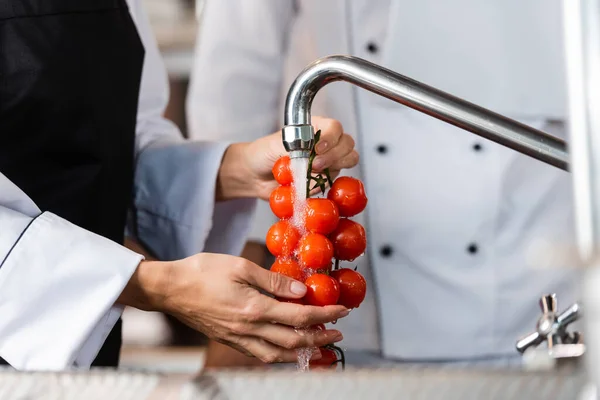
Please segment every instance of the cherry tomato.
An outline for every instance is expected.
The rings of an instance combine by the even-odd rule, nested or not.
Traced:
[[[366,196],[363,183],[358,179],[351,177],[344,176],[336,179],[328,193],[328,199],[332,200],[338,207],[340,216],[345,217],[351,217],[361,212],[365,209],[368,200]]]
[[[338,281],[340,289],[340,298],[339,296],[338,304],[342,305],[349,309],[356,308],[361,304],[365,297],[366,293],[366,282],[363,276],[359,273],[351,269],[345,268],[332,271],[330,276]]]
[[[336,369],[337,366],[338,356],[334,350],[324,348],[320,348],[320,353],[321,351],[322,358],[315,360],[309,360],[309,369]]]
[[[323,235],[316,233],[307,233],[298,241],[297,256],[300,264],[310,269],[316,270],[329,267],[334,253],[334,249],[332,243]]]
[[[271,267],[270,271],[282,274],[298,281],[303,282],[305,278],[305,275],[303,270],[299,264],[293,260],[289,258],[277,258]]]
[[[331,233],[337,226],[339,219],[339,213],[337,207],[333,201],[323,198],[312,198],[307,200],[305,215],[305,226],[308,231],[325,235]]]
[[[338,282],[330,276],[323,274],[314,274],[305,280],[305,284],[307,287],[307,291],[304,298],[307,305],[322,306],[333,305],[337,304],[340,294],[340,290]]]
[[[285,186],[290,185],[293,181],[293,175],[290,166],[290,156],[281,156],[277,161],[274,166],[272,170],[273,175],[276,181],[281,185]]]
[[[292,255],[300,238],[300,233],[294,228],[290,222],[283,220],[272,225],[267,234],[266,241],[266,245],[269,251],[276,257],[287,257]]]
[[[364,253],[366,249],[366,234],[362,225],[346,218],[341,218],[336,229],[329,235],[334,248],[334,257],[340,260],[352,261]]]
[[[285,219],[293,217],[293,206],[294,192],[292,186],[280,186],[271,193],[270,198],[270,205],[271,209],[276,216],[281,219]]]

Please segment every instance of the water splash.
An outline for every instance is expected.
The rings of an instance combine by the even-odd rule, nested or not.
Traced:
[[[304,372],[309,371],[309,361],[313,354],[313,349],[311,348],[304,348],[297,350],[297,370],[300,372]]]
[[[307,179],[306,181],[308,166],[308,158],[292,158],[290,161],[290,166],[293,177],[293,183],[295,196],[293,205],[294,207],[294,214],[292,218],[292,223],[299,232],[303,234],[305,229],[304,218],[304,212],[306,205]],[[313,350],[309,348],[302,348],[297,351],[297,369],[301,372],[309,371],[309,361],[313,353]],[[299,333],[303,334],[304,330],[295,330]]]
[[[301,233],[304,229],[304,217],[303,213],[306,205],[306,196],[307,184],[306,177],[308,166],[308,158],[293,158],[290,163],[290,167],[292,171],[294,191],[295,195],[294,200],[294,214],[292,219],[292,223]]]

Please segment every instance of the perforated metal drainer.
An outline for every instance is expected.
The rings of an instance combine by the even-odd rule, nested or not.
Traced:
[[[159,382],[159,374],[133,373],[99,370],[87,372],[57,373],[44,372],[34,373],[20,373],[12,370],[2,369],[0,373],[0,400],[68,400],[72,399],[93,400],[148,400]]]
[[[0,372],[0,400],[46,399],[125,400],[236,400],[241,399],[280,400],[309,399],[380,400],[384,399],[405,400],[473,400],[477,399],[494,400],[514,399],[541,400],[575,400],[582,391],[584,382],[583,376],[575,372],[527,373],[519,371],[504,371],[460,370],[425,368],[405,368],[356,370],[350,368],[343,372],[324,372],[300,373],[293,371],[229,371],[205,373],[196,378],[168,375],[107,371],[94,371],[86,373],[30,373]]]
[[[549,374],[493,371],[441,370],[425,368],[406,368],[408,369],[347,370],[343,372],[321,372],[305,374],[292,372],[248,373],[223,372],[218,374],[208,374],[198,377],[193,384],[187,385],[183,390],[181,400],[238,399],[284,400],[309,399],[380,400],[384,399],[405,400],[473,400],[477,399],[494,400],[514,399],[541,400],[556,399],[575,400],[582,389],[585,380],[579,375],[560,373]]]

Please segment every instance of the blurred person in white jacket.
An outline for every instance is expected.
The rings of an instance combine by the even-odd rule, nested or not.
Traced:
[[[369,285],[366,302],[336,326],[346,334],[343,346],[349,350],[350,362],[424,362],[520,364],[514,341],[530,330],[539,315],[538,298],[548,292],[556,292],[562,304],[576,300],[575,272],[564,269],[541,271],[533,269],[535,251],[546,243],[570,244],[574,236],[570,179],[567,173],[346,83],[337,83],[324,88],[315,99],[312,113],[337,118],[359,143],[362,163],[350,173],[364,180],[369,200],[365,219],[368,238],[368,253],[358,261],[358,270],[364,274]],[[462,0],[443,2],[432,0],[209,0],[204,3],[187,109],[191,137],[204,139],[250,141],[282,124],[284,96],[293,80],[307,64],[320,57],[335,54],[356,55],[564,139],[565,99],[560,1],[541,0],[522,1]],[[266,231],[274,220],[267,204],[262,203],[249,244],[257,262],[268,260],[263,243]],[[248,360],[215,347],[208,354],[207,365],[245,364]]]
[[[155,40],[140,0],[5,0],[0,9],[0,181],[0,363],[21,370],[87,369],[91,366],[117,367],[121,344],[121,314],[124,306],[169,313],[196,330],[268,362],[295,361],[295,348],[339,341],[342,335],[335,330],[300,336],[293,327],[335,320],[350,313],[342,306],[318,308],[280,302],[260,293],[258,289],[288,298],[300,298],[306,291],[304,284],[265,270],[243,258],[215,253],[240,253],[256,198],[266,198],[277,185],[270,172],[275,162],[285,151],[278,133],[247,143],[185,141],[176,127],[162,116],[168,97],[166,75]],[[332,148],[318,155],[336,170],[358,164],[353,141],[334,120],[314,120],[325,131]],[[150,261],[123,246],[126,226],[130,235],[160,261]]]

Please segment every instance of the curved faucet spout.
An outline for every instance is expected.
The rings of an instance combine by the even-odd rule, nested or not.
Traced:
[[[327,84],[337,81],[345,81],[463,129],[503,145],[564,170],[568,170],[568,155],[565,141],[436,89],[359,58],[346,56],[330,56],[318,60],[309,65],[297,78],[289,90],[286,100],[284,126],[282,133],[284,145],[291,157],[307,157],[314,144],[314,133],[311,123],[311,104],[318,91]]]

